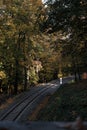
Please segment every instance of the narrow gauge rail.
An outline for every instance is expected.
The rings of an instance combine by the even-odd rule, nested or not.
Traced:
[[[8,110],[10,111],[8,111],[3,115],[2,116],[0,119],[0,121],[6,120],[13,121],[17,120],[17,117],[18,119],[21,114],[22,113],[26,110],[25,109],[29,107],[29,105],[30,105],[42,94],[46,92],[44,91],[46,91],[50,88],[48,87],[44,87],[44,88],[39,90],[39,92],[38,90],[36,94],[36,92],[32,94],[25,98],[14,106],[10,109]]]

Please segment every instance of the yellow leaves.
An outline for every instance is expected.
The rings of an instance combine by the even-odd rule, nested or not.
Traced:
[[[6,75],[4,71],[0,71],[0,79],[5,79],[6,77]]]
[[[3,5],[3,1],[1,0],[0,1],[0,6]]]
[[[64,75],[61,73],[60,73],[58,74],[58,78],[60,78]]]

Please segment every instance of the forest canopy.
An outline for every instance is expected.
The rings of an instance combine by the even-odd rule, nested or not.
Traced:
[[[40,82],[47,82],[54,79],[58,78],[58,75],[66,76],[75,74],[75,80],[80,79],[82,74],[87,71],[87,37],[87,7],[86,9],[87,4],[86,0],[54,0],[56,1],[49,0],[43,4],[40,0],[34,1],[36,0],[2,0],[0,4],[0,91],[4,90],[3,91],[7,93],[17,93],[18,91],[22,91],[26,90],[31,86],[35,85]]]

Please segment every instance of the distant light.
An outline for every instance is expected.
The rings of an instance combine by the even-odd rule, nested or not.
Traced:
[[[45,4],[46,4],[46,3],[48,0],[42,0],[42,3]],[[56,2],[54,1],[56,0],[51,0],[51,4],[52,3]],[[49,2],[50,2],[50,1],[49,1]]]
[[[42,0],[43,3],[46,3],[48,1],[46,0]]]

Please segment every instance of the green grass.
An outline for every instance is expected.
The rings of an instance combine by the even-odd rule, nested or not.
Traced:
[[[50,99],[47,106],[45,106],[45,108],[40,111],[37,117],[37,120],[52,121],[71,121],[75,120],[75,118],[79,115],[83,117],[83,119],[87,121],[87,81],[81,81],[83,82],[68,84],[62,85],[58,90]]]

